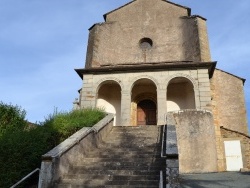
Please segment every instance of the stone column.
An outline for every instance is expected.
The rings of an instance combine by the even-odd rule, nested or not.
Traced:
[[[165,116],[167,111],[166,106],[166,90],[163,88],[162,88],[159,86],[157,90],[157,116],[158,114],[157,119],[157,125],[164,125],[165,123]]]
[[[122,90],[121,103],[121,126],[130,126],[130,119],[131,103],[131,95],[129,91],[127,90]]]
[[[203,109],[211,111],[212,109],[211,93],[210,84],[209,78],[208,71],[207,69],[199,69],[198,72],[199,91],[200,97],[199,95],[200,105],[201,109]]]
[[[80,107],[82,108],[93,107],[91,108],[95,107],[96,103],[95,105],[96,98],[96,94],[94,90],[93,83],[93,75],[84,75],[83,80],[83,84],[81,96],[80,103],[81,104]]]

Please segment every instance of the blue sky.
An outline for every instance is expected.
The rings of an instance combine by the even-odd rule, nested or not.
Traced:
[[[56,108],[59,110],[71,110],[74,98],[78,97],[77,90],[81,88],[82,82],[74,70],[76,68],[84,68],[86,50],[88,35],[88,28],[95,23],[104,21],[102,15],[128,2],[128,0],[90,0],[92,1],[81,0],[0,0],[0,96],[0,100],[6,103],[10,103],[19,105],[27,111],[27,119],[32,122],[41,121]],[[245,86],[245,92],[249,122],[250,120],[250,41],[250,26],[249,22],[250,12],[250,1],[242,0],[237,1],[233,0],[205,1],[189,0],[173,0],[171,1],[192,8],[192,14],[198,14],[208,19],[207,23],[212,57],[213,61],[218,61],[217,67],[236,75],[247,79]]]

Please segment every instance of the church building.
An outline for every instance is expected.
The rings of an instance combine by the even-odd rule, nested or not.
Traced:
[[[134,0],[122,6],[105,14],[103,23],[97,23],[90,27],[85,67],[75,70],[83,81],[79,99],[75,104],[75,108],[102,107],[106,112],[115,114],[115,126],[133,126],[166,125],[168,114],[188,110],[210,112],[213,120],[212,124],[213,152],[217,167],[210,171],[231,171],[250,168],[250,138],[248,134],[246,108],[244,93],[244,79],[232,74],[216,68],[217,62],[211,59],[208,36],[206,25],[206,18],[198,15],[192,15],[190,8],[165,0]],[[232,147],[237,149],[240,159],[235,167],[235,161],[231,162],[230,154]],[[181,129],[177,129],[177,141],[179,137]],[[182,172],[194,172],[184,168]],[[198,147],[202,147],[202,140],[196,140],[201,143]],[[181,153],[180,162],[185,153]]]

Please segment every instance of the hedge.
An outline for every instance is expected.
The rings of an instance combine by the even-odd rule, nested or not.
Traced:
[[[0,152],[1,150],[0,159],[0,187],[9,187],[14,184],[36,168],[40,168],[41,156],[83,127],[92,126],[104,117],[105,115],[104,111],[99,109],[85,109],[68,112],[61,112],[50,115],[44,121],[35,126],[31,126],[25,119],[26,112],[17,106],[5,104],[1,102],[0,105]],[[37,175],[31,178],[22,185],[22,187],[28,187],[34,183],[37,184],[38,176],[38,172]]]

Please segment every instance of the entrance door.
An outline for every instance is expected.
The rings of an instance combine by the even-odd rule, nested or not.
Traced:
[[[137,125],[156,125],[156,106],[154,102],[150,100],[142,100],[144,101],[140,101],[137,105]]]
[[[240,141],[239,140],[236,140],[232,141],[224,141],[225,150],[226,160],[227,171],[238,171],[242,168],[243,168],[242,156],[241,149]]]

